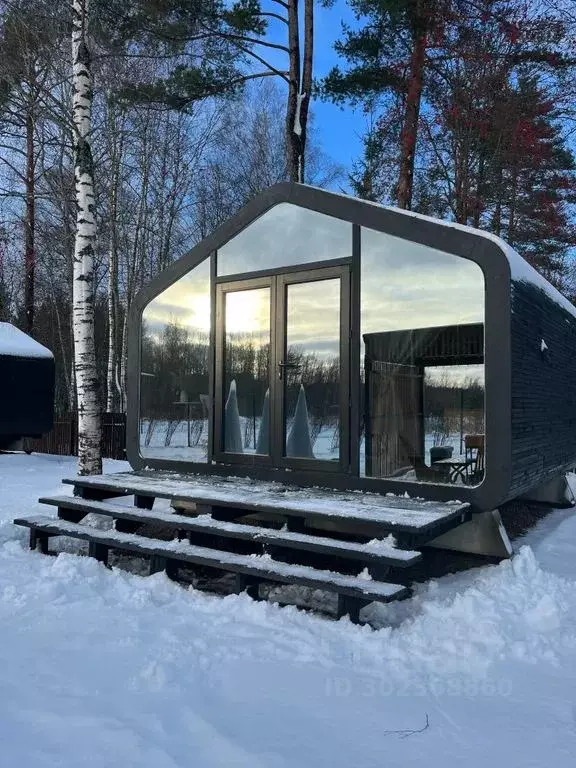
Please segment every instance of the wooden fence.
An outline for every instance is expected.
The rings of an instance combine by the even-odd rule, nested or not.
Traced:
[[[31,439],[27,441],[27,448],[33,452],[60,455],[76,456],[78,452],[78,440],[77,417],[75,413],[55,415],[54,427],[51,432],[38,439]],[[104,458],[125,459],[126,431],[126,417],[124,413],[104,413],[102,419],[102,454]]]

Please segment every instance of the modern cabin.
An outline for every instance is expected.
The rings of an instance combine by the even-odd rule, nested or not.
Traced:
[[[488,233],[305,186],[282,183],[267,190],[149,284],[132,304],[129,325],[128,364],[128,457],[134,469],[167,469],[184,473],[243,476],[299,484],[469,502],[476,511],[492,509],[555,478],[576,464],[576,379],[572,371],[576,345],[576,308],[502,240]]]
[[[9,323],[1,322],[0,327],[0,450],[19,448],[21,439],[28,437],[38,437],[52,429],[54,406],[54,359],[51,352],[32,338]]]
[[[269,588],[288,584],[331,593],[335,614],[359,622],[364,605],[408,597],[419,568],[430,574],[430,548],[501,559],[513,552],[497,507],[521,495],[557,503],[566,501],[564,472],[576,464],[576,378],[572,372],[576,341],[576,309],[503,241],[486,233],[300,185],[280,184],[266,191],[148,285],[133,302],[129,317],[127,452],[134,471],[67,479],[75,494],[41,498],[41,504],[58,508],[58,516],[33,514],[14,521],[30,530],[30,546],[48,554],[52,540],[64,536],[88,542],[88,554],[107,564],[110,550],[148,559],[150,573],[162,571],[175,580],[200,567],[204,588],[221,590],[223,573],[230,591],[275,599]],[[90,513],[113,519],[115,528],[101,531],[83,522]],[[154,506],[157,499],[168,500],[174,512]],[[134,507],[110,501],[133,495]]]

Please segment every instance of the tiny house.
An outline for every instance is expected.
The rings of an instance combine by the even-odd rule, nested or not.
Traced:
[[[128,354],[128,456],[133,468],[167,469],[185,473],[242,476],[339,489],[371,491],[467,502],[477,511],[495,509],[504,502],[551,482],[576,463],[576,378],[571,371],[576,345],[576,308],[501,239],[484,232],[301,185],[281,183],[267,190],[154,280],[138,296],[130,311]]]
[[[19,448],[21,439],[27,437],[37,437],[51,430],[53,425],[54,395],[54,359],[50,351],[11,324],[3,322],[0,325],[0,450]]]
[[[228,575],[228,589],[263,599],[261,587],[293,585],[336,594],[336,614],[359,622],[365,605],[408,597],[419,568],[428,569],[430,547],[501,559],[513,552],[497,508],[520,495],[558,503],[567,501],[565,471],[576,464],[576,381],[571,369],[576,345],[576,309],[502,240],[483,232],[300,185],[280,184],[266,191],[149,284],[133,302],[129,316],[127,452],[133,471],[67,479],[75,495],[42,498],[42,504],[58,507],[58,518],[34,515],[14,521],[30,529],[30,546],[49,553],[49,540],[63,536],[89,541],[88,554],[105,563],[111,550],[148,558],[150,574],[163,569],[171,579],[199,566],[204,574]],[[115,529],[103,531],[82,523],[93,512],[114,519]],[[172,541],[137,533],[150,524],[174,537]],[[176,514],[153,510],[157,499],[169,500]],[[134,507],[110,503],[110,499],[134,496]]]

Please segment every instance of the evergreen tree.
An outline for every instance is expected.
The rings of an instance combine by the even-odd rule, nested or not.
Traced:
[[[231,5],[221,0],[99,0],[101,13],[94,13],[97,26],[95,33],[109,47],[128,57],[164,58],[167,62],[165,76],[151,81],[124,82],[122,90],[124,96],[136,102],[157,102],[176,109],[186,109],[199,100],[231,92],[246,79],[241,70],[241,64],[250,49],[252,36],[262,34],[266,24],[257,14],[258,4],[251,0],[239,0]]]
[[[397,184],[394,195],[400,208],[410,208],[412,203],[414,167],[420,114],[426,67],[431,48],[439,38],[448,0],[348,0],[357,18],[364,23],[359,29],[344,25],[344,38],[336,43],[335,49],[348,64],[348,69],[343,71],[337,66],[330,71],[323,84],[323,93],[337,102],[350,101],[370,108],[383,97],[388,108],[395,98],[401,101]],[[365,145],[367,166],[373,166],[374,140],[370,137]]]
[[[149,57],[154,51],[168,62],[166,75],[153,81],[125,83],[121,91],[126,100],[143,103],[159,103],[174,109],[185,110],[200,100],[215,96],[232,95],[248,81],[269,77],[280,78],[287,86],[285,127],[287,175],[294,181],[303,181],[306,152],[307,125],[313,78],[314,0],[303,0],[303,8],[300,14],[300,0],[274,0],[281,9],[264,7],[260,0],[237,0],[231,4],[221,0],[131,0],[130,4],[118,0],[99,0],[103,4],[102,37],[106,39],[110,29],[115,29],[114,38],[119,49],[127,43],[145,48]],[[276,42],[266,37],[270,21],[281,22],[286,32],[285,42]],[[285,66],[274,63],[278,55],[284,56]],[[126,55],[139,55],[138,51],[131,50]],[[323,0],[323,5],[330,5],[332,0]]]
[[[486,226],[492,230],[497,223],[500,233],[531,263],[550,281],[559,285],[561,281],[565,260],[576,239],[576,230],[571,222],[572,214],[571,206],[576,202],[576,169],[573,152],[568,147],[559,119],[559,112],[536,78],[531,76],[521,76],[510,89],[506,103],[506,124],[499,133],[502,139],[499,151],[494,154],[486,187],[486,200],[490,203],[491,190],[495,190],[497,198]]]

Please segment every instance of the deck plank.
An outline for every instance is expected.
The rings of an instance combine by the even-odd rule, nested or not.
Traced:
[[[319,589],[324,589],[368,601],[386,602],[408,596],[409,590],[401,585],[370,580],[273,560],[268,556],[242,555],[176,541],[169,542],[147,539],[138,535],[108,531],[104,532],[79,524],[43,516],[34,515],[15,519],[14,523],[53,536],[68,536],[124,551],[164,558],[191,564],[211,567],[277,582],[301,585]]]
[[[131,493],[175,500],[190,501],[208,506],[226,507],[254,512],[271,512],[316,519],[344,520],[354,523],[375,524],[392,531],[425,533],[452,520],[457,524],[469,518],[469,504],[460,502],[441,502],[397,496],[357,492],[342,492],[331,489],[301,488],[275,483],[258,482],[244,478],[224,478],[212,476],[185,475],[157,470],[84,477],[68,478],[62,482],[81,488],[89,488],[126,494]]]
[[[72,510],[104,515],[119,519],[145,523],[160,523],[180,530],[204,533],[211,533],[227,537],[255,541],[259,543],[317,552],[370,562],[394,565],[398,567],[410,566],[420,561],[422,556],[418,551],[401,549],[386,540],[370,542],[366,544],[295,532],[265,528],[257,526],[216,520],[207,515],[192,517],[157,510],[151,511],[97,501],[86,500],[71,496],[40,497],[40,503]]]

